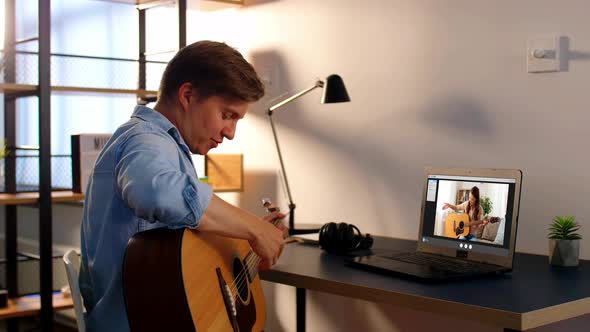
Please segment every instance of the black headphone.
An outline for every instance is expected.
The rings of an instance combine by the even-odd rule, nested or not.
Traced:
[[[330,223],[325,224],[320,228],[319,235],[319,244],[322,249],[332,253],[343,254],[353,250],[362,249],[370,249],[373,244],[373,238],[367,233],[364,237],[356,226],[352,224],[330,222]]]

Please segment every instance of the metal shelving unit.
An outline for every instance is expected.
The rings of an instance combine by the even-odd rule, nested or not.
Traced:
[[[5,0],[5,42],[3,54],[4,80],[0,85],[0,93],[4,95],[4,131],[9,147],[14,147],[16,140],[16,102],[17,98],[36,96],[39,102],[39,191],[30,193],[17,193],[16,169],[16,158],[5,158],[5,193],[0,193],[0,205],[5,205],[6,223],[5,235],[7,272],[5,285],[10,299],[8,307],[0,309],[0,319],[8,319],[8,331],[18,331],[18,323],[15,318],[40,315],[41,331],[53,331],[54,310],[72,307],[72,300],[64,298],[62,294],[53,292],[52,249],[52,204],[57,202],[80,201],[85,196],[69,191],[53,191],[51,177],[51,110],[50,99],[52,93],[73,93],[132,94],[141,99],[155,99],[156,91],[146,90],[146,65],[152,63],[166,63],[146,60],[145,48],[146,44],[145,12],[154,5],[171,3],[173,1],[133,0],[122,1],[137,6],[139,21],[139,50],[138,59],[125,59],[69,55],[65,54],[52,54],[50,50],[51,13],[50,0],[38,0],[38,37],[29,40],[37,40],[39,44],[38,52],[25,52],[16,50],[17,41],[15,37],[16,21],[15,0]],[[136,89],[83,86],[51,85],[51,58],[68,57],[112,61],[134,61],[139,67],[139,75]],[[17,207],[25,204],[37,204],[39,209],[40,292],[38,296],[18,296],[17,254]],[[17,83],[16,58],[19,54],[38,56],[38,84]],[[186,46],[186,0],[176,0],[179,20],[179,47]]]

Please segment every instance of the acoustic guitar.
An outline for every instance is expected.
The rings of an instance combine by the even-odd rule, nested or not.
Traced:
[[[123,277],[123,287],[128,319],[131,331],[242,331],[261,331],[264,327],[266,317],[264,296],[257,270],[260,259],[252,250],[247,241],[203,233],[197,230],[160,228],[139,233],[132,237],[127,246],[124,262]],[[281,221],[277,220],[273,221],[275,225]]]
[[[462,235],[464,236],[468,235],[470,231],[470,227],[468,226],[469,222],[469,218],[468,214],[464,213],[449,213],[445,220],[444,232],[444,236],[453,238],[457,238]]]

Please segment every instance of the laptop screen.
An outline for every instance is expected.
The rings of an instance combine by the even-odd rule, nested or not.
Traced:
[[[427,180],[427,187],[423,215],[421,241],[426,244],[491,255],[510,256],[510,242],[516,185],[516,179],[468,176],[441,175],[429,174]]]

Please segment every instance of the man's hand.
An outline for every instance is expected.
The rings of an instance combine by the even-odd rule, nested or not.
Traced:
[[[275,226],[282,232],[283,238],[284,240],[288,238],[289,236],[289,228],[283,223],[283,219],[288,215],[282,214],[280,213],[278,218],[281,220],[278,220]],[[263,217],[264,220],[268,220],[268,222],[272,223],[275,219],[271,218],[270,215]],[[282,253],[284,246],[285,241],[284,241],[279,253],[279,258]]]
[[[281,213],[277,211],[276,213],[277,217],[274,217],[274,213],[267,215],[262,219],[272,224],[275,219],[279,219],[279,220],[275,226],[283,233],[283,238],[286,239],[289,235],[289,229],[282,221],[287,215]]]
[[[442,206],[442,210],[447,210],[445,209],[451,208],[452,205],[448,203],[444,203],[443,208]]]
[[[254,239],[250,240],[249,243],[253,250],[261,259],[259,266],[259,270],[266,270],[273,266],[277,261],[284,247],[284,240],[288,235],[288,229],[280,222],[276,227],[271,223],[276,219],[283,219],[285,215],[277,211],[276,211],[266,216],[256,224],[254,234]]]
[[[281,225],[274,226],[271,222],[276,219],[283,219],[285,215],[277,211],[271,213],[263,218],[260,218],[246,211],[236,207],[224,201],[216,195],[213,195],[208,207],[201,218],[198,228],[200,231],[207,232],[223,236],[247,240],[255,253],[260,257],[261,261],[259,269],[263,270],[269,268],[276,263],[284,245],[284,239],[288,233],[285,226]]]

